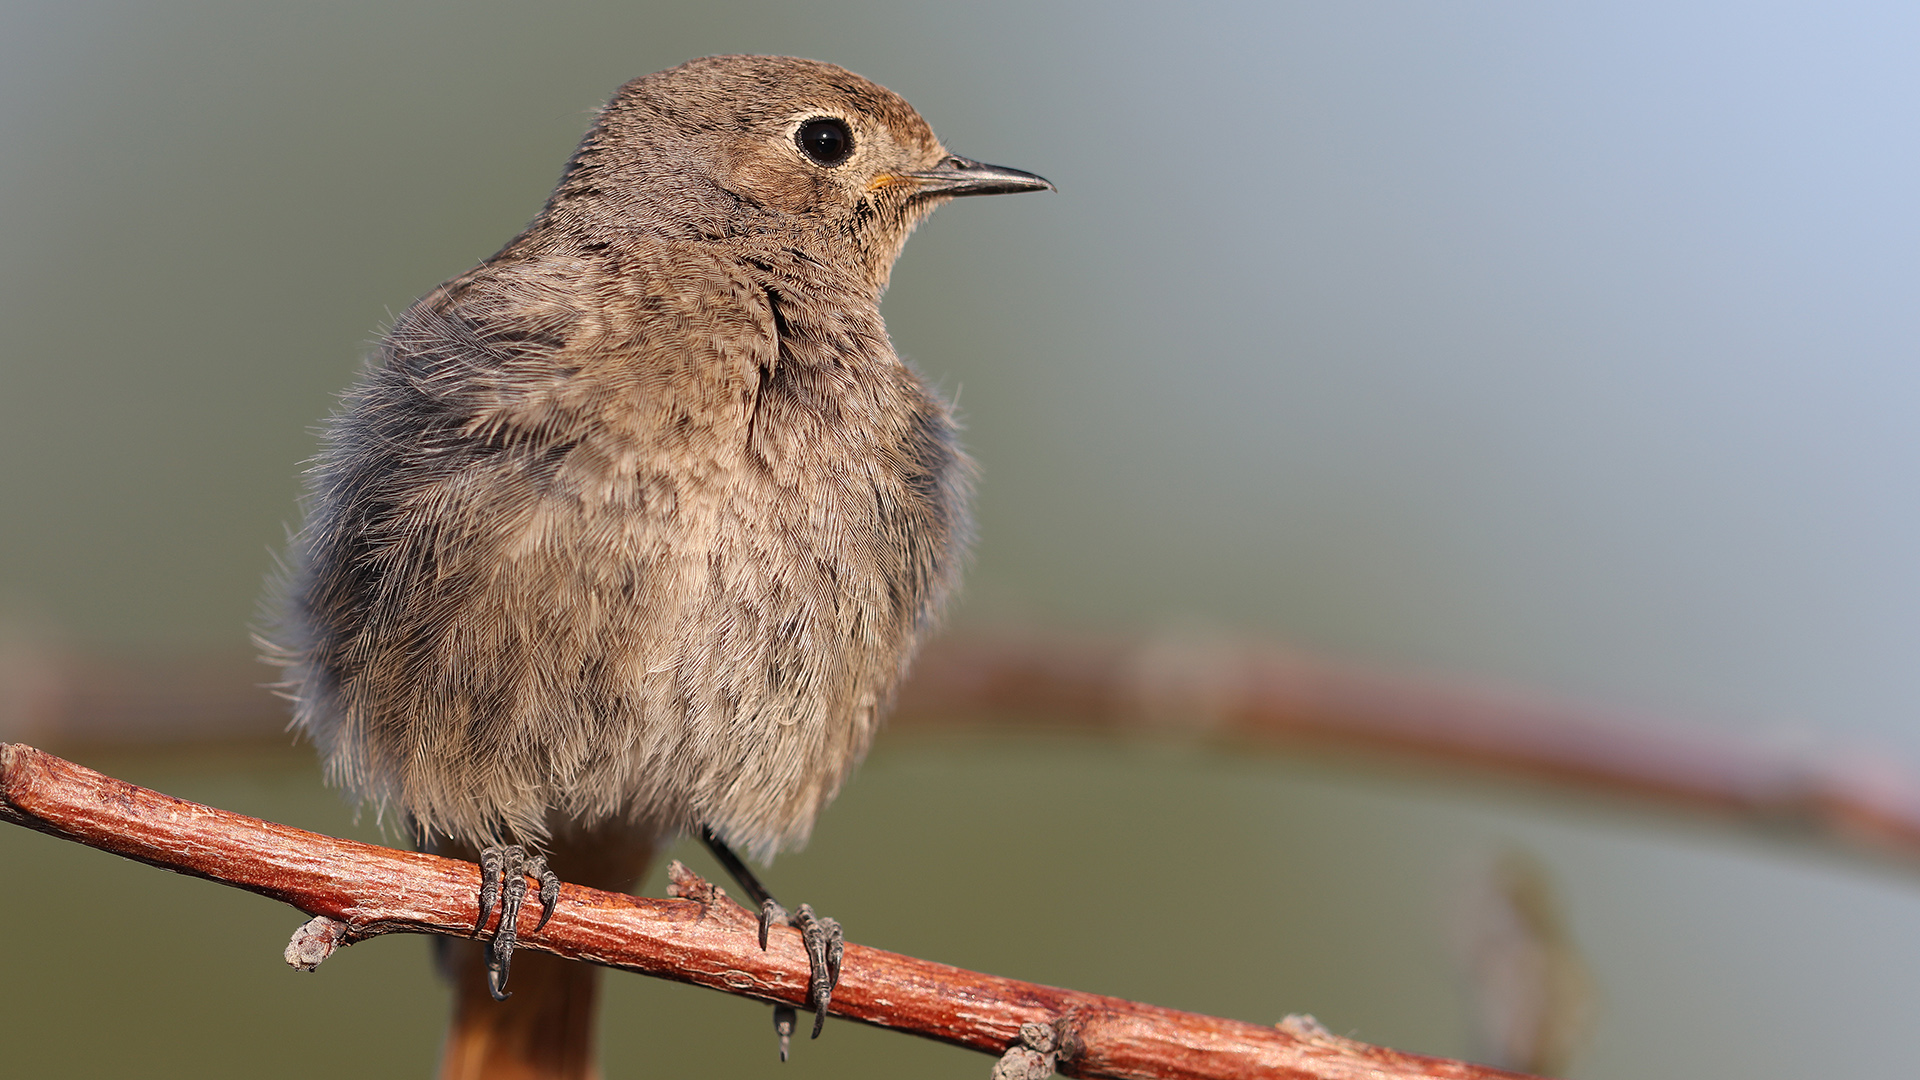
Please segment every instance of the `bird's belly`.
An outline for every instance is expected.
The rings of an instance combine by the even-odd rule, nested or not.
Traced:
[[[509,541],[495,581],[465,624],[491,630],[495,670],[516,673],[511,691],[492,683],[452,710],[466,719],[468,775],[485,788],[463,793],[468,805],[488,807],[516,833],[555,816],[585,824],[622,816],[669,830],[710,824],[739,845],[764,851],[798,842],[868,745],[911,643],[916,613],[901,601],[915,590],[901,575],[911,559],[875,492],[824,478],[803,484],[782,483],[764,470],[688,469],[682,461],[670,486],[641,479],[637,504],[547,500]],[[447,755],[436,750],[417,759],[444,775]]]

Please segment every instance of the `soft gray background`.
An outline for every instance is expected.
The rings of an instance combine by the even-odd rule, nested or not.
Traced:
[[[1920,15],[1908,5],[1175,4],[142,4],[65,0],[0,5],[0,625],[6,639],[195,657],[239,652],[319,418],[391,313],[500,245],[534,212],[596,104],[624,79],[712,51],[790,52],[841,62],[906,94],[958,152],[1047,174],[1062,192],[947,207],[910,244],[886,306],[898,347],[959,398],[983,472],[980,552],[961,620],[1113,629],[1200,625],[1282,638],[1372,662],[1508,683],[1816,746],[1845,742],[1920,761],[1920,505],[1920,355]],[[1602,986],[1601,1021],[1577,1076],[1773,1076],[1902,1072],[1920,1048],[1920,880],[1713,831],[1302,764],[1128,746],[900,738],[887,742],[803,854],[775,866],[778,885],[841,916],[857,939],[1059,984],[1261,1020],[1312,1010],[1336,1030],[1431,1053],[1472,1052],[1446,934],[1455,900],[1492,852],[1516,843],[1548,860]],[[294,916],[261,902],[8,831],[0,848],[18,864],[0,898],[0,1039],[32,1075],[424,1075],[441,1004],[414,943],[374,942],[307,979],[272,970]],[[985,1075],[986,1059],[840,1025],[777,1072],[759,1008],[694,991],[617,979],[608,1076],[672,1070],[740,1075]],[[316,827],[349,827],[302,756],[102,761],[131,780]]]

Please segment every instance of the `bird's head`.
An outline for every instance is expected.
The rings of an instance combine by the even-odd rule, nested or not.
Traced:
[[[807,258],[859,275],[880,290],[912,227],[951,197],[1052,189],[1051,183],[1031,173],[980,163],[949,153],[914,109],[898,95],[843,68],[815,61],[783,57],[725,56],[705,58],[632,81],[621,88],[585,139],[549,205],[548,214],[578,214],[589,228],[717,240],[763,241],[792,247]]]

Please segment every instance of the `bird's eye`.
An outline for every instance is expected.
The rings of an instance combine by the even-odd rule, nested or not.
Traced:
[[[796,131],[795,140],[798,147],[806,156],[822,166],[831,167],[841,164],[852,154],[854,147],[853,135],[847,125],[837,118],[821,117],[806,121]]]

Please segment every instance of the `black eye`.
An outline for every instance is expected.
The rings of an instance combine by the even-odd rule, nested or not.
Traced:
[[[798,147],[808,157],[820,165],[830,167],[843,163],[853,153],[854,143],[852,133],[844,122],[835,118],[821,117],[806,121],[796,131],[795,140]]]

